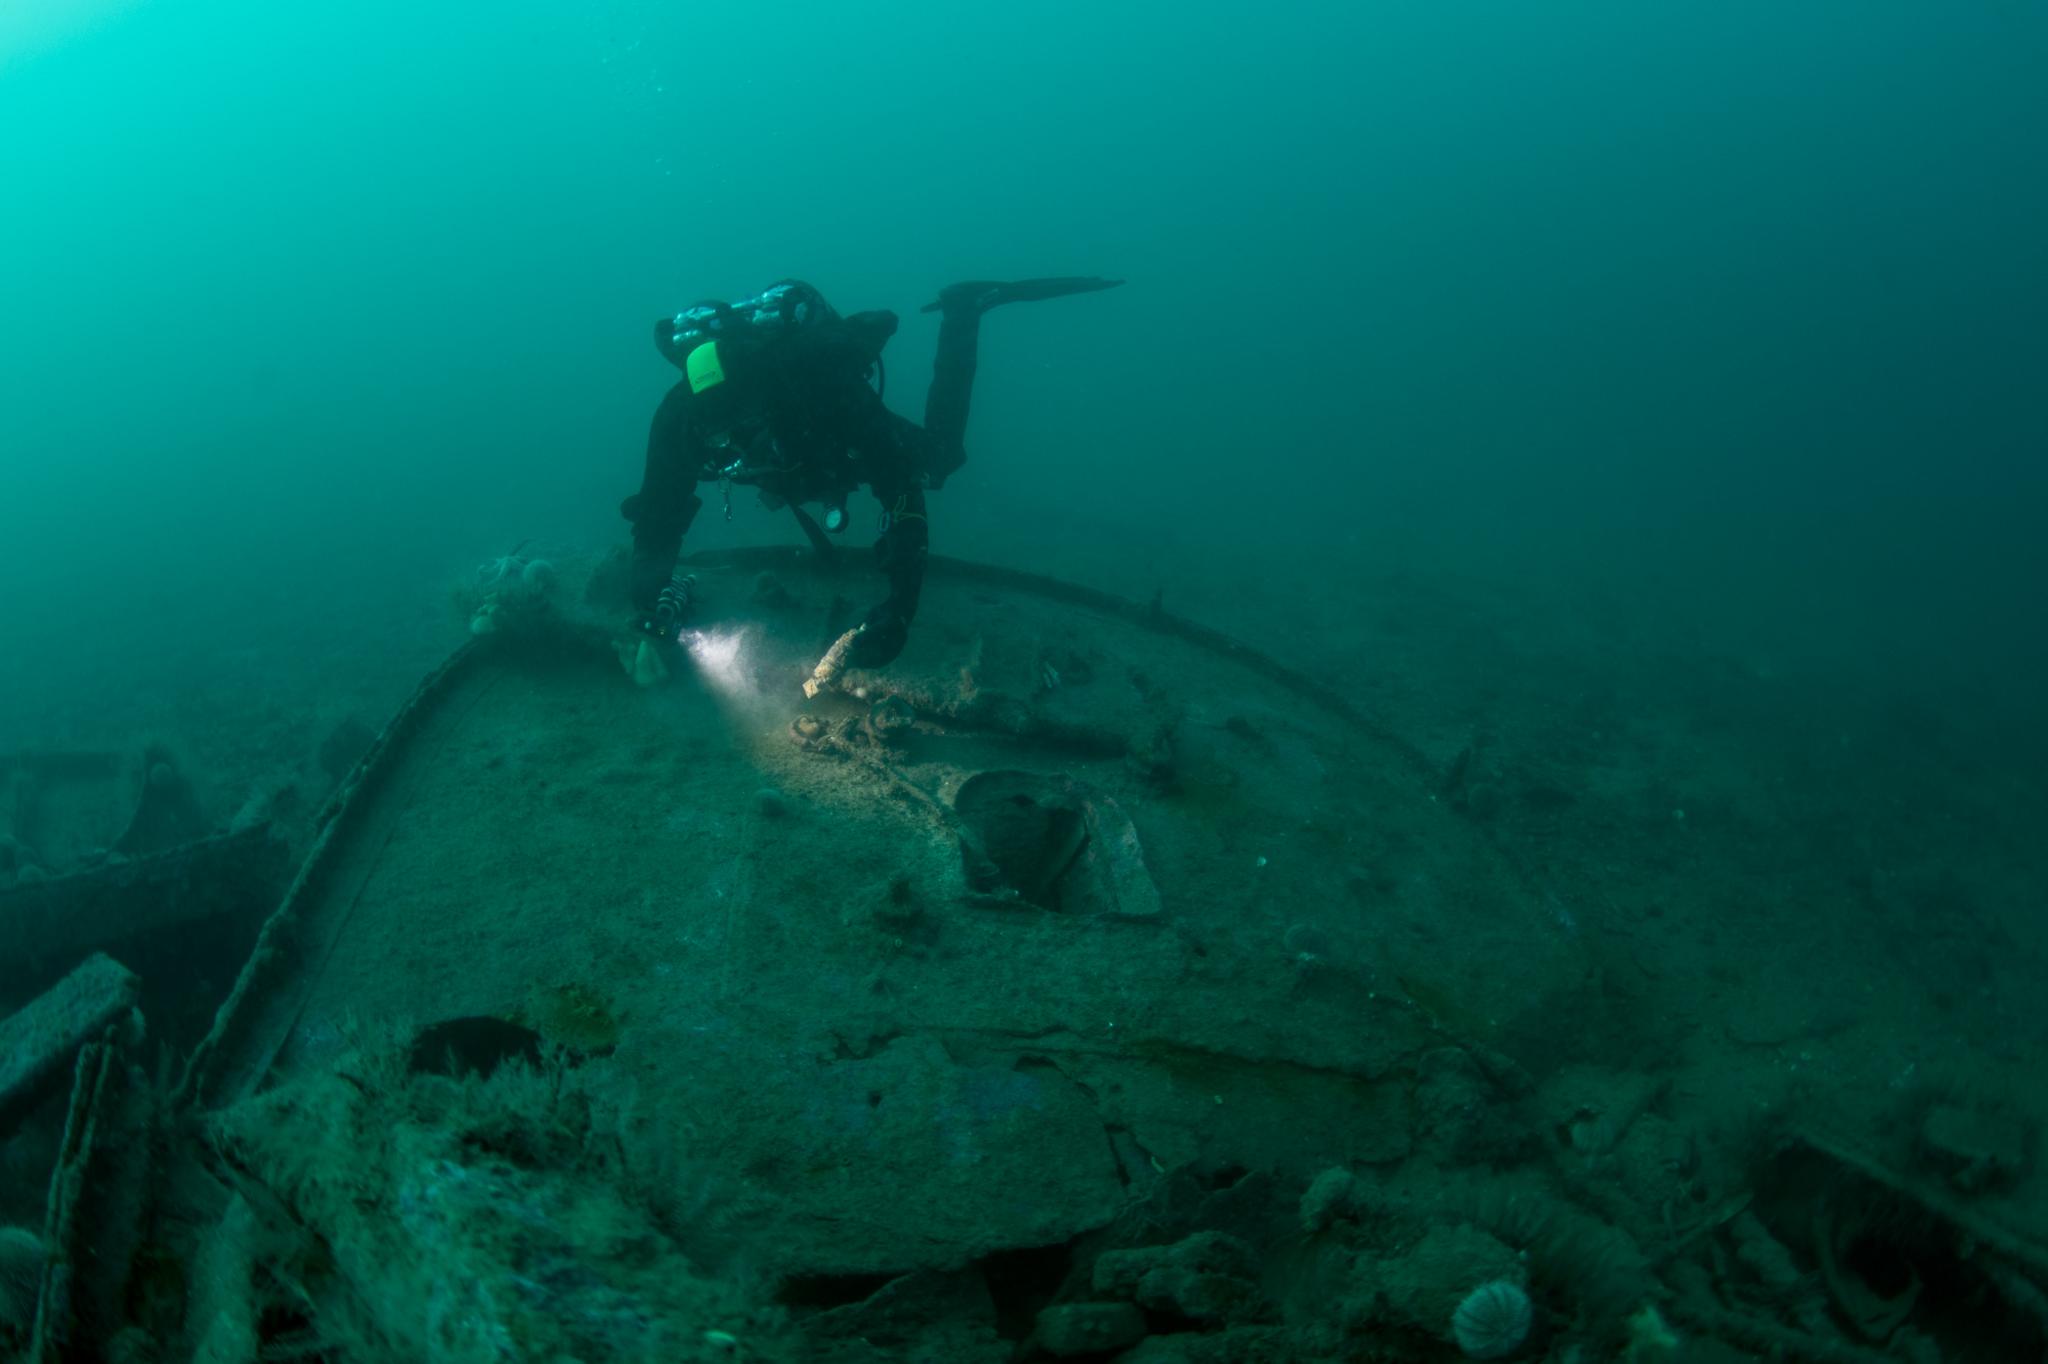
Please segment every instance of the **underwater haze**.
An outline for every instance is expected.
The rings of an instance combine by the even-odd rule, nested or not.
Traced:
[[[1439,1360],[2048,1360],[2048,77],[2048,11],[2039,0],[937,4],[0,0],[0,1364],[16,1358],[830,1360]],[[912,421],[981,326],[965,466],[921,500],[958,427],[889,428],[841,359],[872,357],[873,309],[895,310],[884,399]],[[809,281],[839,314],[748,312],[709,362],[680,309]],[[865,461],[840,554],[812,554],[777,498],[831,497]],[[689,532],[693,584],[668,577],[688,476],[718,473]]]
[[[935,505],[935,548],[1066,570],[1142,595],[1200,564],[1287,598],[1358,561],[1628,594],[1637,609],[1694,620],[1720,647],[2021,699],[2042,663],[2048,425],[2048,20],[2027,4],[1830,3],[1795,6],[1231,5],[448,5],[16,1],[0,26],[0,272],[0,538],[7,576],[4,684],[15,742],[85,689],[113,708],[132,690],[204,683],[225,654],[280,677],[341,630],[356,654],[430,581],[528,537],[613,535],[668,368],[647,342],[655,316],[797,274],[844,308],[895,307],[907,320],[889,355],[897,410],[919,413],[933,329],[913,310],[953,278],[1100,271],[1132,282],[1117,296],[1002,316],[988,329],[967,470]],[[784,535],[786,524],[745,507],[732,533]],[[728,534],[708,515],[693,547]]]
[[[0,139],[9,211],[0,220],[7,320],[0,367],[0,536],[8,582],[4,686],[17,742],[70,701],[213,681],[224,653],[280,677],[343,631],[354,654],[431,579],[528,537],[613,535],[668,368],[647,343],[653,317],[799,274],[844,308],[894,307],[908,319],[891,352],[894,405],[917,415],[933,329],[913,309],[958,277],[1097,271],[1132,280],[1117,297],[1002,316],[989,330],[967,469],[936,506],[936,546],[1082,574],[1141,595],[1201,566],[1294,597],[1359,559],[1628,595],[1638,609],[1697,622],[1721,648],[1887,676],[1938,695],[2027,697],[2042,660],[2048,356],[2048,23],[2029,5],[1879,3],[1622,10],[1607,5],[1279,6],[1259,15],[1208,5],[589,7],[25,2],[0,27]],[[786,527],[748,507],[732,533],[781,535]],[[728,533],[707,516],[695,546]]]

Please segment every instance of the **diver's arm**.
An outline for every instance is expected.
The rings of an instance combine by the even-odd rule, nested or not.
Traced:
[[[924,489],[914,484],[898,490],[876,489],[885,509],[885,528],[875,547],[877,564],[889,585],[885,599],[868,612],[856,637],[851,642],[846,661],[853,666],[873,668],[888,664],[901,653],[918,608],[928,555],[929,536]]]
[[[663,590],[671,583],[684,536],[703,502],[695,493],[697,465],[688,415],[689,390],[687,384],[677,384],[663,400],[651,423],[642,488],[622,505],[622,512],[634,525],[630,591],[636,610],[653,613]]]
[[[889,586],[884,608],[900,616],[906,623],[916,615],[928,556],[929,528],[924,490],[913,485],[884,502],[888,521],[876,546],[877,563]]]

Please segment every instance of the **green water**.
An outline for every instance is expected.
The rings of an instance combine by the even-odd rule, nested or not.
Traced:
[[[2048,11],[2033,0],[1816,0],[1815,4],[1371,3],[404,4],[389,0],[0,0],[0,891],[29,882],[30,815],[83,851],[119,830],[129,786],[102,781],[90,819],[20,774],[174,753],[211,828],[265,810],[303,846],[317,802],[424,673],[468,636],[450,590],[516,546],[581,567],[623,538],[653,410],[677,376],[648,341],[654,319],[796,275],[847,311],[895,308],[887,401],[919,416],[937,327],[918,307],[955,279],[1105,274],[1127,285],[989,316],[964,470],[931,499],[932,548],[1147,601],[1265,652],[1257,685],[1229,693],[1214,660],[1138,664],[1157,613],[1003,633],[1011,584],[950,602],[923,695],[1013,684],[1032,706],[1099,706],[1130,760],[1102,762],[1153,849],[1180,967],[1087,1010],[949,1052],[906,1024],[885,1119],[929,1136],[932,1075],[973,1095],[1058,1094],[1113,1204],[1200,1165],[1257,1166],[1262,1122],[1287,1136],[1268,1208],[1292,1256],[1300,1187],[1326,1162],[1405,1184],[1373,1223],[1374,1190],[1324,1184],[1320,1250],[1272,1268],[1304,1340],[1363,1320],[1418,1360],[1441,1356],[1450,1306],[1399,1285],[1465,1290],[1534,1257],[1553,1358],[1658,1357],[1654,1296],[1700,1341],[1737,1308],[1776,1330],[1873,1332],[1893,1304],[1958,1359],[2038,1341],[2048,1177],[2038,1173],[2048,828]],[[713,871],[675,879],[773,947],[715,973],[792,1015],[787,1048],[750,1014],[733,1027],[794,1106],[706,1105],[780,1139],[814,1121],[813,1081],[863,1124],[883,1100],[868,1055],[813,1017],[801,966],[837,985],[988,951],[968,1004],[1060,998],[1007,971],[1072,985],[1092,958],[1022,958],[934,873],[930,923],[877,947],[846,868],[880,884],[889,844],[802,805],[838,768],[782,747],[784,696],[750,708],[793,788],[755,794],[761,865],[795,887],[740,915]],[[576,737],[595,710],[571,697],[505,727],[526,799],[609,744],[624,775],[715,773],[702,695],[692,721]],[[1884,1221],[1939,1230],[1924,1302],[1845,1290],[1830,1257]],[[535,980],[541,1022],[569,1008],[629,1064],[673,1009],[608,1010],[613,981]],[[620,803],[659,831],[755,829],[723,804],[752,772]],[[176,1000],[152,1036],[190,1042],[240,958],[138,966]],[[681,928],[627,886],[576,923],[650,963]],[[37,1218],[57,1127],[0,1141],[0,1222]],[[795,540],[788,518],[711,492],[688,549]],[[980,1259],[1014,1341],[1042,1300],[999,1281],[1039,1248],[1019,1231]],[[1033,1138],[988,1194],[1014,1213],[1073,1156]],[[472,883],[423,873],[453,941],[494,944],[513,914],[460,924]],[[797,1310],[858,1298],[844,1261],[795,1259]],[[389,1095],[332,1086],[325,1102],[373,1129],[419,1098],[395,1070]],[[1090,1068],[1140,1062],[1161,1000],[1181,1011],[1124,1103]],[[1304,1289],[1322,1253],[1331,1274],[1375,1275],[1395,1307]],[[882,585],[858,570],[804,619],[852,620]],[[776,1198],[830,1194],[807,1164],[749,1172]],[[730,575],[708,618],[787,606]],[[2013,1257],[2009,1284],[1981,1291],[1959,1243]],[[556,1090],[435,1101],[552,1114]],[[1044,1233],[1062,1256],[1104,1224],[1078,1212]],[[824,937],[778,939],[778,913],[817,915]],[[1479,1252],[1424,1251],[1453,1223]],[[659,1054],[687,1072],[697,1033]]]
[[[1054,5],[1006,7],[270,4],[18,0],[0,22],[0,280],[0,548],[8,583],[0,680],[17,740],[80,697],[217,680],[223,664],[287,675],[340,631],[364,648],[421,584],[525,536],[611,536],[653,404],[672,375],[646,342],[650,320],[701,296],[737,296],[787,273],[814,280],[841,306],[913,309],[954,277],[1067,272],[1128,275],[1121,296],[1001,316],[989,325],[968,469],[936,507],[936,547],[1077,572],[1143,596],[1202,556],[1287,598],[1313,592],[1319,567],[1366,561],[1627,596],[1627,611],[1692,619],[1722,648],[2024,699],[2040,663],[2045,359],[2048,23],[2029,5],[1594,6]],[[914,314],[891,350],[897,408],[918,414],[933,329]],[[786,534],[757,513],[697,539]]]

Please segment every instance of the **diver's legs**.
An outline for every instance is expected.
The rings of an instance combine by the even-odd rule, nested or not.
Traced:
[[[971,308],[978,312],[1008,302],[1037,301],[1079,293],[1098,291],[1119,286],[1125,281],[1100,277],[1044,277],[1017,281],[967,281],[948,286],[941,290],[939,298],[923,308],[924,312],[942,311],[950,313],[957,308]]]
[[[922,310],[942,312],[932,383],[927,396],[924,427],[948,457],[935,463],[932,488],[942,485],[945,475],[964,462],[964,440],[977,364],[980,317],[990,308],[1008,302],[1035,301],[1114,287],[1123,281],[1092,277],[1051,277],[1008,282],[968,281],[945,287],[937,300]]]
[[[950,452],[963,451],[971,394],[978,364],[978,335],[983,309],[970,303],[945,308],[940,327],[932,377],[925,408],[924,429],[944,449]]]

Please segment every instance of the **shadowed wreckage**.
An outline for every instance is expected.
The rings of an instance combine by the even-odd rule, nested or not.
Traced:
[[[778,550],[697,557],[716,614],[684,639],[695,666],[658,690],[625,685],[589,612],[548,603],[455,651],[379,734],[292,850],[261,823],[222,833],[197,821],[173,763],[17,757],[16,861],[59,846],[65,783],[143,791],[115,841],[0,891],[6,943],[0,1136],[46,1186],[0,1237],[0,1359],[656,1359],[863,1360],[1648,1359],[1961,1360],[2038,1357],[2048,1334],[2048,1227],[2025,1115],[1960,1094],[1729,1125],[1688,1108],[1682,1067],[1612,1059],[1659,1026],[1611,997],[1602,945],[1560,923],[1541,876],[1445,795],[1459,772],[1375,722],[1342,679],[1318,679],[1171,613],[1029,574],[934,559],[918,638],[885,670],[843,672],[806,702],[799,685],[853,610],[829,565]],[[203,930],[241,960],[233,986],[196,999],[178,964]]]

